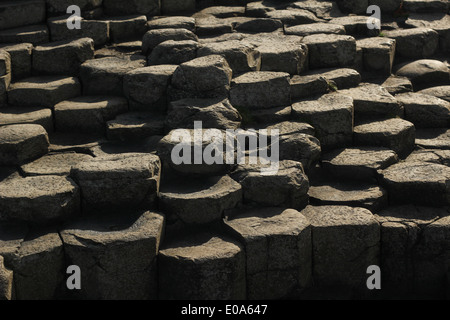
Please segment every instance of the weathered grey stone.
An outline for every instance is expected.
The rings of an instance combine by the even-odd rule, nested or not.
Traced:
[[[156,29],[148,31],[144,35],[142,41],[142,52],[145,54],[150,54],[153,49],[161,43],[169,40],[178,41],[185,41],[187,40],[198,41],[197,36],[191,31],[184,28],[165,28],[161,29]]]
[[[310,203],[316,205],[335,205],[365,208],[372,212],[376,212],[387,206],[388,202],[387,192],[382,188],[377,185],[365,183],[333,182],[328,180],[328,182],[317,184],[311,186],[308,193],[310,197]]]
[[[441,85],[445,85],[450,84],[450,71],[447,65],[442,62],[438,60],[422,59],[401,66],[396,70],[396,75],[405,77],[411,80],[415,90],[422,89],[434,86]]]
[[[319,69],[310,71],[306,74],[309,76],[319,76],[325,79],[328,83],[327,88],[331,91],[346,89],[356,87],[360,84],[361,80],[361,75],[357,70],[349,68],[328,68],[326,69]]]
[[[8,269],[4,266],[4,259],[1,255],[0,258],[0,300],[10,300],[12,299],[13,289],[13,271],[12,271]]]
[[[444,206],[449,204],[450,200],[449,179],[450,181],[450,168],[443,165],[424,162],[402,162],[394,165],[380,172],[382,184],[389,192],[389,201],[393,204],[412,204],[435,206]]]
[[[38,25],[34,25],[16,28],[4,30],[0,31],[0,42],[3,43],[15,44],[18,43],[30,43],[36,45],[49,42],[50,41],[49,30],[46,24],[40,24]]]
[[[90,132],[105,133],[106,127],[106,122],[113,119],[119,114],[124,113],[128,111],[128,103],[125,98],[117,97],[83,96],[74,99],[63,101],[54,106],[54,113],[56,129],[59,132]]]
[[[126,3],[120,0],[103,0],[103,6],[107,15],[113,16],[133,14],[141,14],[145,15],[150,16],[156,15],[160,13],[160,0],[135,0],[127,1]]]
[[[369,5],[375,5],[379,6],[382,12],[393,12],[399,8],[402,2],[402,0],[369,0]]]
[[[300,212],[310,220],[312,226],[313,266],[313,277],[316,285],[320,287],[333,286],[351,287],[357,290],[367,290],[366,282],[367,278],[366,272],[368,265],[379,265],[380,243],[380,226],[370,211],[363,208],[355,208],[344,206],[309,206]]]
[[[90,10],[98,7],[102,5],[102,0],[46,0],[47,8],[47,12],[49,15],[62,14],[67,14],[67,8],[71,5],[76,5],[83,11]]]
[[[9,104],[17,106],[44,107],[51,108],[56,104],[64,100],[70,99],[80,95],[81,93],[81,85],[78,79],[74,77],[54,76],[41,76],[39,77],[32,77],[24,79],[18,82],[12,83],[9,88],[8,95],[8,100]]]
[[[16,124],[37,124],[42,126],[49,133],[53,132],[53,120],[52,113],[51,109],[46,108],[24,107],[19,108],[15,107],[6,107],[1,109],[0,110],[0,126]]]
[[[356,55],[356,40],[351,36],[346,35],[324,34],[318,34],[307,36],[302,40],[308,46],[309,52],[309,64],[310,68],[344,67],[352,65]]]
[[[239,113],[230,103],[228,99],[223,99],[186,99],[174,101],[169,104],[166,123],[168,129],[187,128],[194,128],[194,121],[202,121],[202,126],[205,128],[232,129],[237,129],[240,125],[242,117]]]
[[[365,14],[367,9],[369,5],[369,0],[361,0],[363,1],[355,0],[338,0],[336,1],[341,11],[347,13],[361,14]]]
[[[19,165],[23,163],[37,158],[47,153],[49,145],[48,134],[42,126],[37,124],[16,124],[12,125],[0,126],[0,165]]]
[[[152,154],[136,153],[126,153],[96,158],[88,161],[81,162],[74,166],[71,171],[71,176],[79,186],[83,195],[82,202],[82,207],[85,212],[108,212],[115,211],[147,208],[151,208],[154,204],[159,187],[160,169],[160,162],[158,157]]]
[[[218,36],[230,33],[234,32],[233,31],[233,27],[231,23],[229,23],[225,22],[225,23],[218,24],[220,23],[214,24],[197,24],[195,33],[200,37],[207,37]]]
[[[290,105],[290,78],[288,73],[280,72],[259,71],[255,72],[249,72],[237,77],[233,79],[230,92],[230,101],[233,106],[240,107],[244,107],[250,109],[265,109],[275,107]]]
[[[56,299],[60,296],[62,287],[64,283],[64,257],[63,244],[57,232],[47,229],[30,232],[21,244],[20,248],[15,255],[13,264],[15,293],[16,299],[21,300],[49,300]]]
[[[391,75],[394,58],[395,54],[396,40],[382,37],[372,37],[370,38],[362,39],[357,41],[357,47],[362,48],[363,54],[363,65],[365,70],[371,72],[381,73],[384,75]]]
[[[362,83],[358,87],[340,91],[340,92],[353,98],[354,107],[355,121],[359,122],[366,119],[368,120],[383,119],[397,117],[404,117],[404,110],[402,105],[385,89],[381,86],[369,83]]]
[[[267,136],[273,134],[272,130],[278,130],[278,135],[283,136],[293,134],[302,133],[311,135],[315,135],[316,131],[314,127],[309,124],[304,122],[288,121],[282,121],[284,122],[279,122],[269,125],[263,126],[259,129],[263,129],[267,130]],[[264,133],[260,131],[259,134],[261,137]]]
[[[186,179],[180,179],[162,184],[159,195],[159,207],[168,215],[168,219],[172,222],[179,221],[184,224],[190,225],[197,224],[205,224],[222,219],[225,210],[233,209],[242,202],[242,188],[240,184],[236,182],[227,175],[223,176],[212,176],[186,181]]]
[[[53,175],[68,176],[70,173],[72,167],[80,162],[85,161],[92,159],[92,156],[86,154],[71,152],[67,152],[65,153],[51,153],[44,156],[32,162],[25,164],[21,166],[21,170],[25,176],[32,176]]]
[[[191,17],[181,16],[171,16],[169,17],[156,17],[152,19],[147,22],[147,27],[149,30],[160,29],[186,29],[190,31],[194,32],[196,28],[196,22],[195,18]]]
[[[372,29],[368,29],[368,17],[365,15],[349,15],[347,16],[339,17],[331,19],[330,23],[344,26],[345,30],[345,34],[355,36],[369,36],[371,37],[378,36],[381,30],[376,28]]]
[[[358,125],[354,127],[354,144],[357,146],[371,146],[384,147],[392,150],[396,152],[400,158],[405,158],[414,149],[415,143],[415,127],[411,122],[397,118],[396,118],[386,120],[366,123]]]
[[[46,75],[78,75],[80,65],[87,60],[94,58],[94,43],[92,39],[88,38],[83,38],[78,40],[70,41],[54,42],[33,48],[32,61],[32,70],[36,73]]]
[[[81,270],[81,290],[75,290],[78,298],[99,300],[136,300],[157,299],[157,293],[156,258],[163,235],[165,219],[162,214],[147,211],[143,213],[135,213],[128,215],[117,215],[95,216],[77,220],[67,225],[61,233],[61,237],[64,243],[64,247],[69,263],[79,266]]]
[[[129,71],[140,68],[146,65],[144,57],[138,56],[137,57],[125,58],[108,57],[97,59],[88,60],[81,65],[80,72],[80,79],[83,85],[83,95],[107,95],[118,96],[123,95],[123,78]]]
[[[416,144],[421,147],[433,149],[450,149],[450,130],[446,128],[436,128],[434,129],[418,129],[416,135]]]
[[[429,95],[445,100],[448,102],[450,102],[450,85],[446,86],[438,86],[425,89],[419,91],[418,93],[422,94]]]
[[[151,136],[164,134],[165,122],[164,116],[146,112],[132,112],[119,115],[113,120],[107,122],[107,138],[110,140],[119,140],[126,141],[138,139],[143,139]]]
[[[449,5],[447,1],[439,0],[428,1],[426,0],[404,0],[404,8],[410,12],[417,12],[421,13],[432,12],[442,12],[446,13],[449,9]]]
[[[219,55],[203,56],[181,64],[175,71],[171,83],[171,89],[169,95],[171,101],[187,98],[224,98],[228,96],[232,75],[232,71],[226,59]]]
[[[49,136],[50,141],[49,152],[76,152],[80,153],[91,154],[92,148],[97,147],[103,141],[104,137],[98,134],[88,133],[64,133],[56,132]]]
[[[26,224],[20,223],[2,222],[0,225],[0,254],[3,258],[5,267],[11,270],[13,269],[13,265],[14,259],[29,230],[29,228]]]
[[[242,18],[242,20],[232,23],[234,30],[241,32],[273,32],[283,27],[282,21],[276,19],[266,18],[253,18],[247,17],[249,18]],[[230,21],[229,19],[225,21]]]
[[[189,61],[197,57],[197,52],[199,45],[197,41],[189,40],[176,41],[172,40],[168,40],[159,44],[153,49],[151,53],[148,57],[148,65],[171,64],[181,64]]]
[[[405,119],[413,123],[417,128],[438,128],[450,126],[450,102],[428,95],[416,93],[403,93],[396,96],[396,99],[404,106],[405,114]]]
[[[290,85],[291,97],[293,101],[306,97],[324,94],[328,92],[328,84],[327,79],[318,74],[316,75],[294,75],[290,80]]]
[[[95,47],[99,47],[105,45],[109,40],[110,34],[110,30],[109,21],[93,20],[81,19],[80,24],[81,29],[67,29],[67,22],[68,16],[62,16],[48,19],[48,26],[50,33],[51,41],[66,41],[86,37],[91,38],[94,42]]]
[[[311,227],[308,220],[299,212],[292,209],[272,208],[246,210],[233,217],[225,222],[232,232],[238,235],[243,242],[245,247],[247,267],[247,298],[251,300],[256,299],[282,299],[292,294],[295,290],[300,291],[312,284],[311,233]]]
[[[322,23],[318,22],[320,23],[304,24],[298,25],[285,28],[285,33],[289,35],[306,36],[316,34],[346,34],[345,27],[339,24],[327,23]]]
[[[6,44],[0,45],[0,48],[6,51],[10,54],[11,60],[11,74],[13,81],[15,81],[27,77],[31,76],[31,58],[33,46],[31,43],[20,43],[18,44]]]
[[[303,1],[297,1],[289,5],[287,9],[295,8],[300,9],[304,9],[310,11],[315,14],[319,18],[329,20],[334,17],[342,16],[342,13],[339,8],[336,2],[330,2],[310,0]]]
[[[197,12],[197,14],[193,16],[193,17],[197,18],[203,16],[211,15],[217,18],[224,18],[231,17],[240,16],[244,15],[246,10],[245,6],[236,6],[232,5],[230,6],[222,5],[219,5],[215,6],[207,7]]]
[[[146,27],[147,19],[145,15],[133,15],[127,16],[117,17],[109,20],[110,33],[110,37],[113,42],[118,42],[126,40],[128,41],[131,39],[141,39],[147,30]]]
[[[222,55],[226,59],[232,70],[233,74],[237,74],[250,71],[259,71],[261,66],[261,53],[255,49],[254,46],[237,40],[231,40],[227,41],[206,43],[201,46],[198,51],[198,57],[210,55]]]
[[[13,28],[28,25],[40,23],[45,21],[45,12],[46,14],[45,5],[46,5],[44,0],[29,0],[27,1],[17,1],[3,2],[0,6],[1,17],[0,30]]]
[[[244,250],[238,242],[218,233],[202,232],[203,233],[190,234],[183,238],[173,240],[164,244],[159,253],[158,259],[159,275],[159,299],[225,300],[237,300],[246,298],[246,280],[245,255]]]
[[[315,128],[317,138],[319,139],[322,149],[328,149],[351,144],[353,132],[353,102],[352,97],[338,93],[331,93],[322,96],[316,100],[308,100],[292,104],[292,114],[295,119],[309,123]]]
[[[300,44],[277,42],[272,43],[268,42],[267,44],[258,46],[257,49],[261,54],[261,71],[270,71],[285,72],[291,74],[291,75],[303,73],[308,67],[308,48],[305,44]]]
[[[253,164],[247,164],[239,165],[232,173],[232,177],[242,185],[244,202],[254,204],[265,206],[274,206],[292,208],[300,210],[304,208],[308,203],[308,196],[309,182],[307,177],[304,173],[302,163],[289,160],[280,161],[274,168],[273,163],[269,165]],[[263,172],[263,168],[269,170]]]
[[[273,19],[279,19],[283,24],[291,26],[293,25],[314,23],[324,21],[316,17],[315,14],[310,11],[302,9],[292,9],[288,10],[281,10],[269,11],[265,13],[265,17]]]
[[[262,124],[282,122],[291,120],[291,113],[292,109],[291,105],[286,107],[278,107],[266,109],[250,110],[241,109],[240,112],[242,116],[243,120],[243,125],[247,123],[256,124]]]
[[[437,32],[428,28],[414,28],[410,29],[388,30],[384,32],[385,36],[396,40],[396,54],[403,57],[417,59],[429,57],[435,53],[438,47],[439,37]]]
[[[384,81],[381,85],[383,87],[392,95],[395,95],[400,93],[409,92],[413,91],[412,83],[411,82],[408,78],[395,76],[396,75],[392,75]]]
[[[427,162],[445,165],[450,167],[450,150],[430,149],[417,149],[411,153],[404,161],[417,162]]]
[[[272,1],[256,1],[254,2],[250,2],[246,4],[246,8],[245,12],[247,16],[258,17],[264,17],[267,12],[269,12],[277,10],[286,8],[287,5],[283,3]]]
[[[415,285],[418,283],[414,281],[422,276],[415,272],[417,250],[421,238],[420,234],[432,223],[449,213],[443,208],[424,207],[409,205],[403,205],[401,206],[393,206],[381,211],[375,216],[381,226],[381,244],[383,252],[381,256],[381,264],[384,266],[382,270],[382,277],[385,283],[384,289],[393,296],[422,298],[430,298],[430,296],[425,295],[421,288]]]
[[[80,211],[80,191],[77,185],[71,179],[60,176],[47,175],[49,176],[21,177],[4,181],[0,183],[0,197],[1,201],[0,206],[0,220],[5,221],[23,221],[36,224],[43,224],[56,221],[61,221],[78,215]]]
[[[338,149],[330,152],[322,156],[322,164],[323,168],[330,172],[333,176],[340,179],[363,180],[367,180],[375,178],[378,170],[384,169],[399,161],[397,154],[393,151],[385,148],[367,147],[362,148],[354,148]]]
[[[150,111],[155,110],[166,110],[166,101],[167,89],[173,74],[178,66],[174,65],[156,65],[158,66],[153,66],[138,68],[130,71],[125,74],[123,82],[123,88],[125,96],[130,100],[130,110],[136,110]]]

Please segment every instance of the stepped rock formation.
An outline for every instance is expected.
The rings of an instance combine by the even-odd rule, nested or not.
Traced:
[[[450,298],[450,5],[448,0],[316,0],[294,1],[258,0],[18,0],[0,2],[0,300],[97,299],[109,300],[138,299],[224,300],[305,299]],[[76,265],[81,272],[81,290],[69,288],[67,269]],[[381,269],[381,290],[371,290],[366,282],[374,265]],[[381,28],[369,28],[368,6],[380,6]],[[74,26],[66,9],[73,4],[80,8],[79,28]]]

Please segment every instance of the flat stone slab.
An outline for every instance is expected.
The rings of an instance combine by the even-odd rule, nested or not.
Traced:
[[[397,117],[404,117],[403,108],[391,94],[383,87],[375,84],[363,83],[358,86],[358,87],[340,91],[343,94],[350,95],[353,99],[354,103],[355,121],[360,121],[366,119],[374,120],[375,119],[383,119]]]
[[[275,107],[290,105],[290,79],[288,73],[278,72],[261,71],[259,72],[249,72],[237,77],[232,80],[230,94],[230,101],[233,106],[238,107],[244,107],[250,109],[265,109]]]
[[[231,177],[237,181],[242,186],[244,202],[254,204],[261,206],[272,206],[293,208],[299,210],[303,209],[308,203],[308,196],[309,182],[308,178],[305,174],[301,163],[290,160],[280,161],[273,169],[270,165],[252,164],[241,164],[231,173]],[[268,170],[264,172],[263,168]]]
[[[429,28],[413,28],[411,29],[406,29],[390,30],[383,32],[385,36],[396,40],[396,54],[405,58],[418,59],[430,57],[436,52],[439,42],[439,36],[437,32]]]
[[[81,18],[80,23],[80,29],[67,29],[67,23],[68,17],[66,14],[65,16],[53,17],[47,19],[48,29],[47,33],[50,33],[51,41],[66,41],[86,37],[92,39],[96,48],[106,45],[109,41],[110,32],[109,21],[99,20],[90,20]]]
[[[386,191],[377,185],[365,183],[339,182],[334,182],[330,181],[325,183],[311,186],[308,193],[310,197],[310,203],[316,205],[340,205],[365,208],[372,212],[376,212],[388,205],[388,196]]]
[[[356,87],[360,84],[361,80],[361,76],[359,72],[351,68],[327,68],[323,69],[312,70],[307,73],[306,76],[319,76],[327,80],[329,84],[328,86],[335,86],[336,91],[337,90],[347,89],[351,88]]]
[[[81,85],[78,79],[74,77],[54,76],[41,76],[39,77],[35,77],[27,78],[11,84],[8,90],[8,100],[9,104],[16,106],[42,107],[51,108],[56,104],[64,100],[70,99],[80,95],[81,93]]]
[[[101,157],[79,163],[72,168],[70,176],[77,182],[83,194],[82,203],[83,209],[87,212],[109,212],[117,210],[148,209],[153,207],[159,187],[160,165],[159,157],[153,154],[135,153],[126,153]]]
[[[436,129],[418,129],[416,135],[416,144],[421,147],[433,149],[450,149],[450,130],[446,128],[438,128]]]
[[[129,215],[115,215],[84,217],[68,224],[61,232],[61,237],[64,243],[65,252],[70,263],[77,265],[82,270],[81,277],[82,289],[75,293],[76,297],[86,299],[122,300],[127,299],[157,299],[156,258],[163,233],[164,223],[164,215],[149,211],[141,213],[136,213]]]
[[[146,25],[149,30],[160,29],[176,29],[181,28],[186,29],[190,31],[195,31],[196,22],[195,18],[182,16],[172,16],[170,17],[165,17],[155,18],[148,21]]]
[[[392,95],[395,95],[400,93],[411,92],[413,91],[413,87],[411,82],[408,78],[392,75],[384,81],[381,85],[384,88]]]
[[[190,181],[180,180],[173,183],[162,184],[159,195],[159,207],[170,216],[167,217],[173,221],[180,221],[185,224],[204,224],[222,219],[225,210],[232,209],[236,207],[242,200],[242,188],[240,184],[236,182],[227,175],[223,176],[212,176]]]
[[[79,153],[71,152],[65,153],[52,153],[45,155],[34,161],[21,166],[21,170],[25,176],[38,176],[49,175],[68,176],[70,173],[72,167],[80,162],[89,160],[93,158],[91,155]]]
[[[48,176],[22,177],[6,180],[0,183],[0,219],[3,221],[22,221],[37,224],[43,224],[55,221],[61,221],[75,216],[80,213],[80,190],[71,178],[49,175]]]
[[[117,97],[87,96],[83,96],[77,98],[64,101],[57,104],[54,108],[54,114],[56,129],[59,132],[82,132],[105,133],[106,129],[106,122],[113,119],[119,114],[124,113],[128,111],[128,102],[125,98]]]
[[[415,93],[404,93],[396,96],[396,99],[404,106],[405,112],[405,119],[413,123],[417,128],[440,128],[450,126],[450,102],[441,99],[430,95]]]
[[[293,118],[311,124],[315,129],[315,136],[319,139],[322,149],[329,149],[339,146],[351,144],[353,131],[354,107],[354,100],[349,96],[338,93],[330,93],[322,96],[315,100],[307,100],[292,104],[292,112]]]
[[[106,135],[109,140],[116,140],[127,141],[144,139],[151,136],[159,135],[163,135],[165,131],[165,118],[164,116],[148,112],[130,112],[119,115],[113,120],[107,122],[107,129]]]
[[[30,43],[36,45],[46,43],[50,41],[49,30],[46,24],[37,24],[33,25],[26,26],[10,29],[0,31],[0,42],[3,43],[15,44],[18,43]],[[67,30],[67,25],[65,25],[65,26]]]
[[[191,60],[196,58],[199,45],[197,41],[189,40],[176,41],[172,40],[168,40],[159,44],[153,49],[151,53],[148,57],[147,64],[149,65],[172,64],[180,64]]]
[[[36,124],[40,125],[49,133],[53,132],[54,129],[52,113],[51,109],[47,108],[31,107],[23,107],[19,108],[13,107],[5,107],[0,109],[0,126],[16,124]]]
[[[237,215],[225,221],[226,226],[242,240],[245,247],[247,266],[247,299],[281,299],[290,295],[293,291],[302,289],[311,285],[311,272],[312,268],[311,249],[311,227],[308,219],[296,210],[279,208],[266,208],[262,209],[251,209],[242,211]]]
[[[358,146],[371,146],[384,147],[395,151],[400,158],[405,158],[414,149],[415,143],[415,127],[411,122],[397,118],[387,120],[367,123],[355,126],[354,129],[354,144]]]
[[[389,201],[393,204],[406,204],[410,203],[428,206],[444,206],[449,204],[450,200],[449,179],[450,181],[450,168],[443,165],[424,162],[402,162],[394,165],[384,170],[380,171],[381,183],[389,191]]]
[[[432,149],[419,149],[412,152],[404,161],[419,162],[427,162],[445,165],[450,167],[450,150]]]
[[[327,79],[322,76],[318,74],[319,75],[295,75],[290,79],[291,99],[294,101],[301,99],[301,98],[324,94],[328,92],[328,84]]]
[[[434,96],[441,99],[445,100],[448,102],[450,102],[450,85],[448,86],[440,86],[432,87],[418,91],[418,93],[423,94]]]
[[[16,44],[6,44],[0,45],[0,48],[6,51],[10,54],[11,60],[11,69],[12,77],[13,81],[31,76],[31,66],[32,62],[31,58],[33,47],[32,43],[20,43]]]
[[[382,37],[369,37],[361,40],[357,40],[357,47],[362,48],[363,60],[363,65],[365,70],[370,72],[381,73],[387,75],[391,75],[395,55],[396,45],[396,40]]]
[[[356,290],[367,290],[366,281],[368,277],[366,273],[368,265],[378,265],[380,250],[380,226],[370,211],[363,208],[354,208],[346,206],[309,206],[300,212],[309,219],[312,226],[313,277],[317,286],[331,286],[350,287]]]
[[[310,24],[305,24],[297,25],[285,28],[285,33],[289,35],[306,36],[316,34],[345,34],[345,29],[343,25],[330,23],[314,23]]]
[[[246,299],[246,281],[245,254],[242,245],[236,241],[222,235],[208,232],[190,234],[183,238],[170,241],[165,243],[159,252],[158,258],[159,276],[159,299],[184,299],[213,300]]]
[[[17,124],[13,125],[0,126],[0,165],[19,165],[28,161],[33,160],[47,153],[49,146],[49,141],[47,132],[41,125],[35,124]]]
[[[399,161],[397,154],[393,151],[385,148],[369,147],[363,147],[359,148],[353,147],[352,148],[338,149],[325,154],[322,157],[322,164],[323,168],[329,171],[334,177],[339,178],[365,180],[376,177],[377,170],[384,169]]]
[[[184,28],[172,28],[154,29],[147,31],[144,35],[142,39],[142,50],[143,54],[148,55],[152,52],[154,48],[158,46],[159,44],[169,40],[180,41],[184,41],[189,40],[194,41],[198,41],[196,34],[189,30],[183,27]]]

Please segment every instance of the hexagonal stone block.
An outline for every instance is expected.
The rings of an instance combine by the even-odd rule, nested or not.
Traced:
[[[324,94],[328,92],[328,84],[326,79],[320,75],[294,75],[290,80],[291,97],[293,101],[306,97]]]
[[[237,215],[225,221],[226,226],[241,239],[245,247],[247,266],[247,299],[282,299],[311,285],[312,260],[311,255],[311,227],[308,219],[296,210],[279,208],[256,209],[244,210]]]
[[[160,115],[156,115],[152,113],[144,112],[132,112],[119,115],[113,120],[107,122],[107,130],[106,135],[109,140],[117,140],[126,141],[143,139],[152,136],[159,135],[163,135],[165,131],[165,117]]]
[[[125,113],[128,109],[128,101],[124,98],[116,97],[84,96],[73,99],[64,101],[57,104],[54,108],[54,113],[56,129],[59,132],[82,132],[105,133],[106,129],[106,122],[115,118],[118,114]]]
[[[251,109],[265,109],[275,107],[290,105],[290,80],[288,73],[278,72],[261,71],[259,72],[249,72],[235,78],[232,81],[230,93],[230,101],[233,106],[238,107],[243,107]]]
[[[365,36],[365,37],[369,36],[374,37],[379,35],[380,29],[375,28],[370,30],[368,27],[368,17],[365,15],[349,15],[347,16],[337,17],[330,20],[330,23],[344,26],[345,30],[345,34],[355,36]]]
[[[159,187],[160,165],[159,157],[152,154],[136,153],[125,153],[101,157],[79,163],[72,168],[71,176],[79,185],[83,195],[82,200],[83,210],[87,212],[108,212],[120,210],[126,210],[148,208],[153,207]]]
[[[379,265],[380,245],[380,226],[370,211],[363,208],[354,208],[346,206],[309,206],[300,212],[309,219],[312,226],[312,233],[313,277],[316,285],[320,287],[334,286],[350,288],[358,292],[363,292],[368,289],[366,285],[367,275],[367,267],[371,265]]]
[[[70,99],[80,95],[81,93],[81,85],[79,79],[74,77],[54,76],[41,76],[37,77],[31,77],[11,84],[8,91],[8,100],[9,104],[17,106],[44,107],[51,108],[56,104],[64,100]]]
[[[4,266],[4,259],[1,255],[0,258],[0,300],[10,300],[12,299],[13,291],[13,271],[12,271],[8,269]]]
[[[426,149],[418,148],[414,151],[404,161],[419,162],[427,162],[445,165],[450,167],[450,150],[432,149]]]
[[[292,208],[299,210],[303,209],[308,203],[308,197],[309,181],[304,172],[302,164],[299,162],[288,160],[278,162],[274,168],[269,168],[269,165],[253,164],[243,164],[238,166],[231,174],[232,178],[236,180],[242,186],[244,202],[264,206],[272,206]],[[266,173],[263,168],[268,170]]]
[[[448,127],[450,124],[450,102],[441,99],[430,95],[415,93],[404,93],[396,96],[396,99],[404,106],[405,114],[405,119],[413,123],[417,128],[437,128]]]
[[[370,122],[355,126],[354,129],[354,144],[358,146],[371,146],[384,147],[393,150],[398,154],[400,158],[405,158],[414,149],[415,143],[415,127],[411,122],[397,118],[383,120],[385,121]]]
[[[14,272],[15,297],[19,300],[51,300],[61,297],[62,287],[64,284],[64,253],[63,244],[56,230],[48,229],[34,230],[27,234],[18,251],[16,252],[12,263]]]
[[[362,48],[363,56],[363,65],[365,70],[370,72],[381,73],[385,75],[391,75],[394,60],[396,45],[396,40],[382,37],[372,37],[364,39],[357,40],[357,47]]]
[[[89,38],[76,39],[78,40],[69,41],[53,42],[41,45],[33,48],[32,61],[32,71],[41,75],[77,75],[81,64],[87,60],[94,58],[94,41]]]
[[[257,49],[261,54],[261,71],[268,71],[285,72],[292,75],[304,72],[308,67],[308,47],[303,44],[287,43],[281,42],[273,43],[268,42],[265,46],[264,44],[257,47]]]
[[[129,71],[140,68],[145,66],[146,62],[143,56],[139,56],[132,58],[107,57],[98,59],[92,59],[85,62],[80,66],[80,79],[83,86],[83,95],[107,95],[118,96],[123,95],[123,78]]]
[[[198,51],[198,57],[210,55],[222,55],[226,59],[234,74],[237,74],[252,71],[259,71],[261,64],[261,53],[255,49],[254,45],[235,40],[210,43],[203,44]]]
[[[327,181],[322,183],[312,185],[309,190],[310,203],[314,205],[341,205],[355,207],[366,208],[372,212],[376,212],[388,205],[388,196],[387,191],[377,185],[368,183],[360,183]]]
[[[147,31],[144,35],[142,39],[142,52],[147,55],[151,53],[153,49],[161,43],[169,40],[178,41],[184,41],[189,40],[194,41],[198,41],[197,36],[191,31],[185,28],[170,28],[154,29]],[[158,19],[157,21],[162,19]]]
[[[331,93],[322,96],[316,100],[308,100],[292,104],[292,114],[295,119],[309,123],[315,128],[316,134],[315,136],[319,139],[322,149],[329,149],[339,146],[351,144],[353,132],[353,99],[346,95],[342,95],[338,93]]]
[[[75,216],[80,213],[80,190],[73,180],[69,178],[61,176],[47,175],[49,176],[18,177],[0,182],[0,220],[5,221],[23,221],[35,224],[44,224],[56,221],[61,221]]]
[[[222,219],[225,210],[233,209],[242,201],[242,188],[240,184],[236,182],[227,175],[224,176],[211,176],[187,181],[180,179],[162,184],[159,195],[159,206],[168,216],[169,221],[173,223],[178,222],[189,225],[196,224],[205,224]]]
[[[349,68],[327,68],[323,69],[311,70],[305,75],[309,76],[313,76],[311,75],[318,76],[324,78],[327,82],[327,90],[335,86],[338,90],[351,88],[356,87],[360,84],[361,80],[361,76],[359,72],[353,69]]]
[[[189,234],[184,237],[165,242],[159,253],[158,259],[159,275],[159,299],[166,299],[225,300],[246,299],[246,282],[245,253],[243,247],[236,241],[217,233],[203,232],[195,234]]]
[[[336,178],[364,180],[376,178],[377,170],[384,169],[399,161],[397,154],[393,151],[385,148],[369,147],[363,147],[359,148],[353,147],[354,148],[338,149],[322,155],[322,164],[323,168],[330,172]]]
[[[443,165],[425,162],[403,162],[394,165],[384,170],[380,171],[381,184],[388,190],[390,203],[395,204],[407,204],[411,203],[420,205],[435,206],[435,207],[448,205],[450,202],[450,168]]]
[[[354,105],[355,121],[360,122],[365,119],[370,120],[391,118],[396,117],[402,117],[404,116],[402,105],[398,103],[396,99],[383,87],[375,84],[363,83],[358,86],[358,87],[340,91],[342,93],[351,96],[353,99]]]
[[[155,17],[147,22],[147,27],[149,30],[160,29],[186,29],[190,31],[195,31],[196,23],[196,19],[192,17],[182,16],[171,16],[169,17]]]
[[[316,68],[343,67],[352,65],[356,55],[356,40],[351,36],[346,35],[324,34],[317,34],[315,35],[306,36],[302,41],[308,46],[309,58],[309,65],[311,69]]]
[[[3,43],[13,44],[22,43],[30,43],[36,45],[49,42],[50,41],[49,30],[46,24],[36,24],[38,25],[33,25],[4,30],[0,31],[0,42]],[[65,25],[66,29],[67,31],[67,25]]]
[[[18,44],[4,44],[0,46],[0,48],[6,51],[10,54],[11,60],[11,67],[12,77],[13,81],[23,78],[31,76],[31,64],[32,66],[31,58],[33,47],[32,43],[20,43]]]
[[[40,125],[49,133],[53,132],[54,128],[53,121],[52,110],[47,108],[31,107],[23,107],[19,108],[15,107],[7,107],[0,109],[0,126],[16,124],[35,124]]]
[[[320,23],[304,24],[287,27],[285,29],[285,33],[290,35],[305,36],[316,34],[345,34],[346,32],[344,26],[338,24],[328,23],[322,23],[318,22]]]
[[[51,153],[44,156],[32,162],[25,164],[21,166],[21,170],[25,176],[34,176],[51,175],[68,176],[70,173],[72,167],[80,162],[89,160],[93,158],[93,157],[87,154],[71,152],[67,152],[65,153]]]
[[[423,94],[430,95],[447,101],[450,102],[450,85],[446,86],[438,86],[425,89],[418,91],[418,93]]]
[[[26,25],[39,23],[45,21],[45,15],[46,11],[45,6],[46,6],[45,1],[39,0],[27,0],[29,1],[10,2],[6,2],[2,3],[0,7],[1,13],[1,19],[0,30],[9,29]]]
[[[403,57],[417,59],[429,57],[435,53],[438,47],[439,41],[439,36],[437,32],[432,29],[426,28],[414,28],[408,29],[389,30],[384,32],[385,36],[396,40],[396,54]]]
[[[146,30],[147,17],[144,15],[132,15],[130,16],[126,16],[116,17],[109,20],[110,33],[110,37],[113,42],[128,41],[131,39],[137,39],[141,40],[147,29]]]
[[[416,135],[416,144],[422,147],[432,149],[450,149],[450,130],[446,128],[437,128],[435,129],[418,129]]]
[[[71,222],[61,232],[61,237],[63,241],[68,263],[79,266],[81,270],[81,290],[75,290],[75,296],[79,298],[99,300],[138,300],[155,299],[157,295],[156,258],[164,229],[164,215],[148,211],[143,213],[135,213],[128,215],[112,215],[87,217]]]
[[[189,61],[197,57],[197,52],[199,45],[197,41],[189,40],[173,41],[175,40],[168,40],[159,44],[153,49],[148,57],[147,65],[174,64],[181,64]]]
[[[41,125],[33,124],[17,124],[13,125],[8,125],[0,127],[0,165],[18,165],[28,161],[33,160],[47,153],[49,146],[49,142],[47,133]]]
[[[392,95],[395,95],[401,93],[407,92],[411,92],[413,91],[413,87],[411,82],[408,78],[392,75],[384,81],[381,85],[384,88]]]

